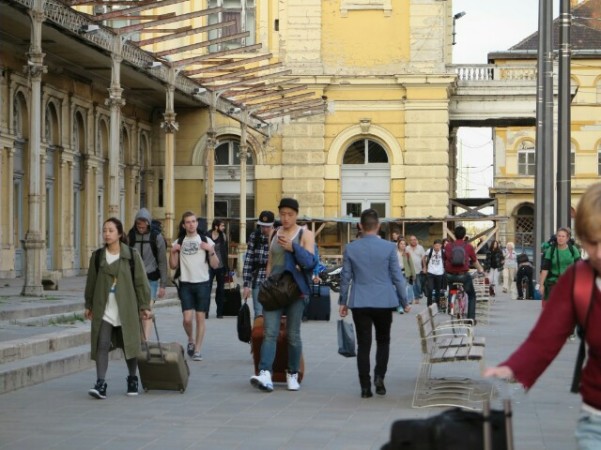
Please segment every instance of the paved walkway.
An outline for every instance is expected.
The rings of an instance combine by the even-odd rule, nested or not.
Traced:
[[[193,449],[365,449],[378,449],[388,440],[391,424],[395,419],[425,417],[441,412],[439,408],[412,409],[411,405],[414,386],[420,363],[419,345],[415,315],[425,305],[417,305],[411,314],[394,317],[390,363],[386,381],[388,393],[385,397],[360,398],[355,359],[338,356],[337,351],[335,313],[331,322],[309,322],[302,324],[306,373],[300,392],[287,392],[284,386],[276,386],[274,393],[266,394],[252,388],[248,381],[252,368],[249,346],[237,340],[235,318],[209,319],[203,352],[204,362],[190,362],[191,378],[186,393],[151,391],[132,398],[125,395],[126,368],[124,361],[110,361],[108,377],[108,398],[103,401],[93,399],[85,393],[95,382],[95,370],[88,370],[0,396],[0,449]],[[512,385],[516,450],[564,450],[576,448],[573,433],[580,403],[579,396],[568,393],[578,343],[568,342],[557,359],[527,395]],[[500,295],[492,307],[489,324],[478,325],[477,333],[487,338],[486,358],[489,364],[495,364],[508,355],[527,334],[539,312],[540,302],[509,300],[508,295]],[[162,340],[185,342],[179,306],[157,308],[158,325]],[[0,312],[39,300],[18,298],[20,282],[0,280]],[[51,293],[49,302],[81,298],[84,278],[61,280],[61,291]],[[478,366],[465,365],[475,376]]]

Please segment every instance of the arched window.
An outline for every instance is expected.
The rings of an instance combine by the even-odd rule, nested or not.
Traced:
[[[218,144],[215,150],[215,164],[218,166],[236,166],[240,165],[240,148],[238,140],[228,139]],[[252,152],[248,148],[247,165],[254,165]]]
[[[360,164],[383,163],[388,163],[388,157],[384,148],[376,142],[368,139],[363,139],[354,142],[350,145],[344,155],[343,164]]]
[[[534,142],[530,141],[523,141],[518,148],[518,175],[527,176],[534,176],[536,171],[535,167],[536,167],[535,147]]]
[[[347,148],[343,156],[342,173],[342,206],[341,215],[358,217],[364,209],[371,208],[376,210],[381,217],[386,217],[389,211],[390,195],[390,169],[388,155],[383,146],[374,140],[366,138],[352,142]]]

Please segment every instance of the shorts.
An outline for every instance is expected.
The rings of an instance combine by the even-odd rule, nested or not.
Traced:
[[[179,291],[179,295],[181,303],[182,311],[190,310],[194,310],[197,312],[208,312],[210,305],[211,286],[207,280],[206,282],[196,283],[180,282]]]

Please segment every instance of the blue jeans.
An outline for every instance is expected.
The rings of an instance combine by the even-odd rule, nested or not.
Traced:
[[[259,316],[263,315],[263,307],[261,303],[260,303],[258,299],[259,287],[254,287],[256,288],[252,288],[252,294],[253,306],[254,316],[255,318]]]
[[[578,444],[578,450],[598,450],[601,446],[601,415],[598,415],[582,410],[578,421],[575,434]]]
[[[151,301],[156,301],[159,285],[159,280],[149,280],[150,290],[150,297]]]
[[[420,299],[422,295],[423,289],[421,281],[420,272],[416,273],[413,285],[412,284],[415,299],[418,300]]]
[[[476,299],[475,292],[471,275],[468,273],[461,274],[457,274],[447,273],[447,279],[449,288],[451,288],[453,282],[462,282],[464,290],[468,297],[468,303],[467,318],[471,319],[475,319],[476,307]]]
[[[288,371],[291,373],[298,373],[302,351],[302,344],[300,330],[304,308],[306,302],[304,297],[300,297],[297,301],[285,308],[272,311],[263,311],[264,317],[264,339],[261,348],[261,354],[259,366],[259,370],[267,370],[273,373],[272,368],[276,353],[277,339],[279,335],[281,316],[286,314],[287,318],[288,360]]]

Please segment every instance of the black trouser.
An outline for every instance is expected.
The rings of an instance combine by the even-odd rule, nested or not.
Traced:
[[[439,300],[442,296],[443,284],[445,279],[445,275],[436,275],[429,273],[427,275],[427,304],[428,306],[432,304],[434,291],[436,292],[436,303],[439,304]]]
[[[214,279],[218,280],[215,294],[215,301],[217,309],[216,314],[219,317],[223,316],[223,310],[225,298],[225,276],[227,271],[225,267],[216,269],[210,268],[209,273],[210,277],[209,284],[212,289]],[[209,312],[207,309],[207,317]]]
[[[357,352],[357,364],[360,384],[362,388],[369,388],[371,383],[370,376],[370,355],[372,340],[372,323],[375,329],[376,341],[377,346],[376,353],[376,362],[374,372],[374,377],[384,377],[387,371],[387,367],[389,358],[390,336],[393,309],[379,308],[352,308],[352,315],[356,330],[358,347]]]
[[[533,284],[533,268],[529,266],[523,266],[519,267],[516,275],[516,282],[518,294],[518,298],[525,298],[532,299],[534,295],[533,294],[534,289]],[[524,278],[528,278],[527,288],[527,292],[523,292],[522,281]]]

